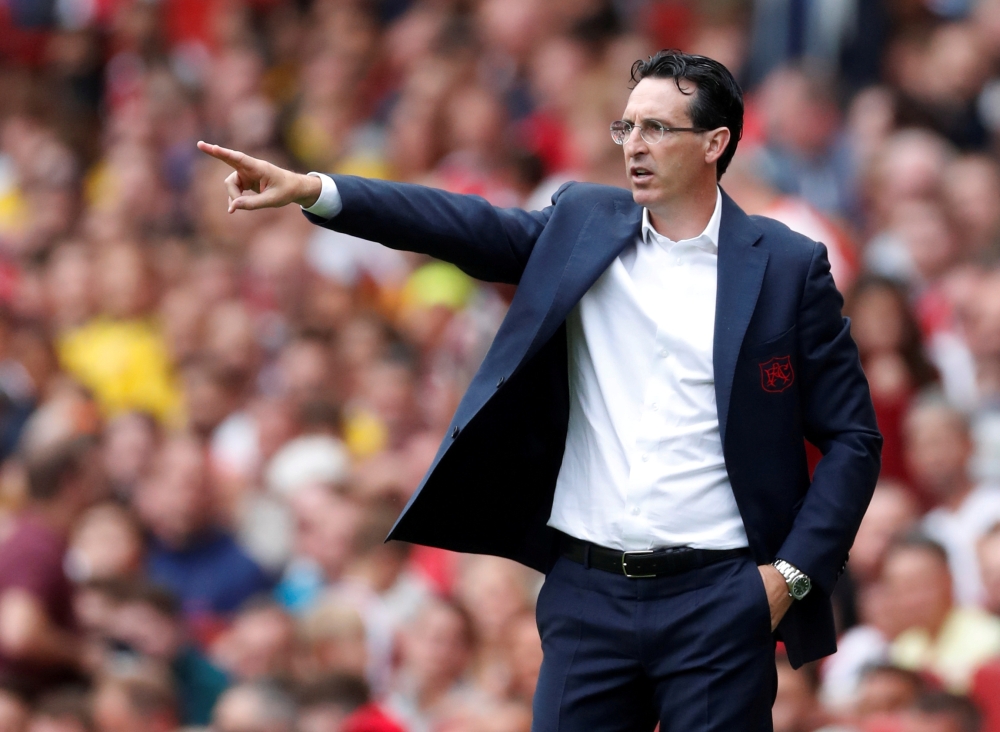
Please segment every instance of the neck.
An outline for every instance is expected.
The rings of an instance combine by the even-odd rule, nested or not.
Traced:
[[[650,221],[657,232],[673,241],[679,241],[699,236],[706,228],[715,210],[718,193],[713,170],[713,177],[711,181],[697,186],[694,190],[674,199],[658,202],[648,207],[650,214]]]
[[[927,630],[931,637],[931,638],[936,639],[938,638],[953,608],[950,604],[945,610],[932,620]]]
[[[954,490],[949,491],[946,498],[942,499],[941,505],[951,511],[955,511],[959,509],[974,486],[969,480],[963,478],[956,486]]]

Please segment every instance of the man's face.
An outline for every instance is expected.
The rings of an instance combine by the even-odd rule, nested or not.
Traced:
[[[986,608],[996,614],[1000,614],[1000,533],[992,532],[979,542],[977,549],[982,580],[986,593]]]
[[[932,406],[915,410],[908,417],[905,424],[906,452],[907,464],[914,482],[938,500],[945,500],[956,491],[964,487],[968,462],[971,457],[973,447],[966,429],[945,409]]]
[[[159,540],[171,547],[180,548],[195,534],[212,520],[210,486],[208,482],[204,456],[196,442],[188,438],[178,438],[167,443],[161,450],[154,473],[138,490],[136,496],[136,507],[143,522]]]
[[[652,144],[647,143],[636,128],[623,146],[626,170],[635,202],[650,209],[669,201],[690,190],[693,182],[703,176],[707,166],[715,169],[714,163],[705,162],[711,133],[667,132],[659,142]],[[681,91],[673,79],[645,78],[635,86],[621,119],[637,125],[644,120],[656,120],[666,127],[694,127],[688,110],[698,91],[695,84],[681,79]]]
[[[918,627],[933,631],[940,626],[952,608],[952,583],[948,567],[941,557],[930,550],[917,547],[905,547],[891,550],[885,561],[882,578],[889,596],[889,610],[894,616],[889,622],[902,630]]]

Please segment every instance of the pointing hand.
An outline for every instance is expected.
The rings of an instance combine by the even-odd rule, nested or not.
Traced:
[[[226,163],[235,170],[225,180],[229,201],[229,214],[239,209],[246,210],[281,207],[291,203],[297,203],[308,208],[318,200],[322,187],[319,177],[295,173],[237,151],[199,141],[197,145],[199,150]]]

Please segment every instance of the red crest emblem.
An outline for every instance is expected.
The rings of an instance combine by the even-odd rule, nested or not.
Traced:
[[[774,393],[780,393],[792,385],[794,381],[794,372],[789,354],[772,358],[759,364],[761,376],[761,384],[764,391]]]

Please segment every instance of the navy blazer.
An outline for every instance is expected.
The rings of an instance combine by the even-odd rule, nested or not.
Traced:
[[[389,538],[465,552],[500,555],[546,572],[557,558],[556,532],[547,525],[566,438],[569,406],[565,318],[618,254],[639,236],[642,212],[627,190],[582,183],[565,184],[553,197],[553,205],[540,212],[496,208],[480,198],[411,185],[335,175],[344,210],[330,221],[306,214],[314,223],[395,248],[425,253],[455,264],[476,278],[519,286],[491,347],[461,403],[429,471],[392,530]],[[781,557],[811,576],[814,590],[789,611],[776,630],[795,666],[835,652],[836,641],[830,597],[874,488],[879,471],[881,442],[867,384],[830,271],[825,247],[768,218],[748,216],[723,193],[714,342],[715,390],[726,466],[755,561],[760,565]],[[810,482],[804,439],[824,453]]]

